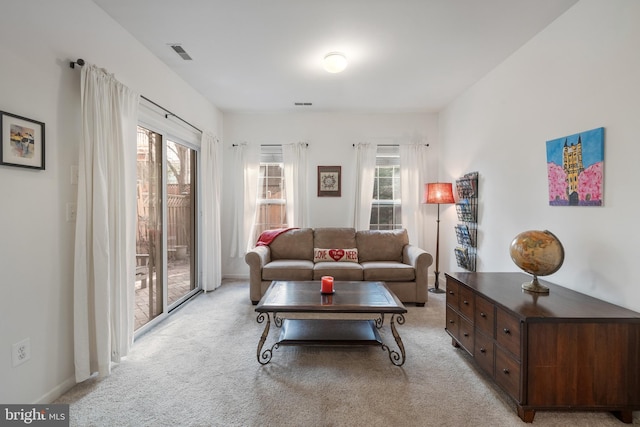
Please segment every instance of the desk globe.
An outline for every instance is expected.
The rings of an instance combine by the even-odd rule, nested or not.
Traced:
[[[549,293],[548,287],[541,285],[538,281],[538,276],[543,276],[552,274],[559,270],[564,260],[564,250],[562,244],[554,234],[546,230],[531,230],[520,233],[516,236],[511,243],[510,248],[510,255],[514,263],[525,272],[533,275],[533,281],[522,284],[522,289],[532,292],[541,293]]]

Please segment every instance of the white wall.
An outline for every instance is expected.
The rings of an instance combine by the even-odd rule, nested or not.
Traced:
[[[224,113],[224,140],[225,176],[230,176],[232,164],[232,153],[231,144],[245,142],[252,145],[309,142],[309,166],[310,224],[314,227],[340,226],[347,227],[352,226],[355,184],[355,156],[354,143],[365,142],[380,144],[402,144],[417,142],[430,143],[428,171],[431,179],[437,179],[437,166],[438,154],[437,115],[422,113],[391,114],[325,113],[306,113],[256,114]],[[342,167],[342,197],[317,197],[317,165]],[[223,259],[223,275],[227,277],[248,277],[248,269],[243,259]],[[223,194],[223,224],[231,224],[231,208],[234,195],[231,186],[225,186]],[[223,253],[229,253],[230,241],[230,227],[223,227]]]
[[[558,272],[544,279],[640,312],[640,288],[636,281],[638,257],[635,247],[640,237],[640,230],[635,224],[640,208],[636,178],[640,151],[638,127],[640,115],[640,3],[635,0],[582,0],[455,101],[440,116],[439,126],[443,174],[453,180],[467,171],[478,171],[480,175],[480,202],[478,271],[519,271],[510,258],[508,248],[514,236],[527,229],[548,229],[558,236],[564,246],[566,254],[564,264]],[[604,207],[549,207],[548,202],[545,141],[601,126],[605,127]],[[457,271],[453,251],[456,236],[448,232],[445,239],[443,260],[446,270]],[[449,208],[442,224],[444,229],[451,229],[456,221],[454,208]]]
[[[0,18],[0,110],[46,122],[46,171],[0,166],[0,403],[49,402],[74,383],[72,305],[72,284],[74,223],[66,222],[65,211],[66,203],[75,201],[77,188],[70,184],[70,167],[76,165],[80,130],[80,70],[69,68],[69,61],[80,58],[105,68],[125,84],[201,128],[220,132],[221,114],[211,105],[153,56],[90,0],[12,0],[3,2]],[[11,345],[27,337],[31,339],[32,359],[14,369],[11,359]]]

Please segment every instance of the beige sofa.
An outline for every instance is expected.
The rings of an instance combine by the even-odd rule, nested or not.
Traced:
[[[424,306],[428,297],[428,269],[434,259],[429,253],[409,243],[406,230],[380,231],[369,230],[356,232],[353,228],[302,228],[289,230],[279,235],[267,246],[257,246],[246,254],[245,261],[250,266],[250,298],[253,304],[257,304],[273,280],[305,281],[320,280],[322,276],[333,276],[335,281],[384,281],[389,289],[404,303],[414,303],[419,306]],[[350,260],[343,259],[337,262],[333,259],[327,260],[320,249],[329,249],[333,255],[349,249]],[[355,252],[351,249],[357,249],[357,259],[353,259]]]

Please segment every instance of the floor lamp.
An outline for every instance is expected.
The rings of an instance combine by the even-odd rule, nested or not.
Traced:
[[[435,274],[435,283],[434,288],[430,288],[429,291],[433,293],[444,293],[444,290],[439,289],[439,234],[440,212],[440,204],[450,204],[455,203],[454,197],[452,191],[452,183],[429,183],[425,185],[425,202],[428,204],[437,204],[437,220],[436,249]]]

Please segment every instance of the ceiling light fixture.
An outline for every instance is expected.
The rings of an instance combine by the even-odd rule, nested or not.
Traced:
[[[347,66],[347,61],[346,57],[343,53],[337,52],[331,52],[324,56],[324,68],[327,72],[332,73],[338,73],[343,71]]]

